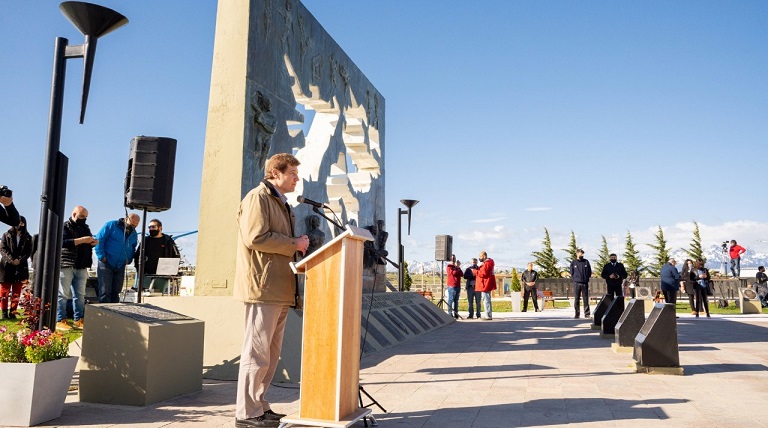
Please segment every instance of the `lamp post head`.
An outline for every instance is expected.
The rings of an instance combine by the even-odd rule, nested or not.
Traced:
[[[408,235],[410,235],[411,215],[411,208],[420,202],[418,200],[404,199],[400,202],[407,207],[408,223]]]
[[[84,62],[83,83],[80,118],[80,123],[83,124],[87,102],[96,47],[98,38],[128,23],[128,19],[119,13],[105,7],[85,2],[67,1],[60,4],[60,10],[64,15],[85,37],[85,41],[82,47],[82,55]]]

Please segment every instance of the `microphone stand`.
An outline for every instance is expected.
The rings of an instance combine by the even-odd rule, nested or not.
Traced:
[[[318,208],[313,206],[313,211],[330,222],[335,226],[337,234],[341,232],[344,228],[338,221],[329,217]],[[330,210],[333,212],[330,208],[326,207],[324,207]]]

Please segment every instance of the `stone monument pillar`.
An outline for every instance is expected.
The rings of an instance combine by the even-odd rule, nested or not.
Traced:
[[[385,219],[384,202],[384,98],[326,31],[298,0],[226,0],[218,3],[201,191],[195,296],[228,296],[232,294],[237,233],[236,212],[241,198],[263,179],[265,159],[278,152],[293,153],[300,161],[301,180],[295,193],[287,196],[295,211],[299,230],[307,215],[313,215],[309,206],[297,204],[296,197],[300,194],[330,206],[344,223],[354,222],[365,227]],[[330,241],[336,234],[324,218],[319,228]]]

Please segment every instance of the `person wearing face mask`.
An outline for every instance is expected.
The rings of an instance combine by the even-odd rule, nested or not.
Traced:
[[[134,256],[134,265],[139,271],[141,262],[140,257],[142,245],[145,249],[145,262],[144,271],[145,277],[142,289],[150,289],[150,284],[153,288],[156,284],[160,290],[164,290],[168,282],[168,278],[153,278],[147,276],[156,275],[158,263],[160,258],[180,258],[180,253],[171,235],[163,234],[162,232],[163,228],[161,220],[153,219],[148,224],[149,236],[137,249]]]
[[[681,272],[681,285],[683,285],[684,291],[688,295],[689,303],[693,315],[697,315],[696,307],[694,298],[695,294],[696,278],[696,274],[693,262],[691,259],[686,259]]]
[[[88,211],[84,206],[77,206],[73,209],[72,216],[63,224],[63,238],[62,243],[60,279],[58,294],[56,317],[56,330],[82,329],[83,325],[86,285],[88,277],[88,270],[92,265],[92,258],[93,248],[98,242],[92,235],[90,228],[86,223]],[[67,302],[72,298],[74,321],[71,328],[67,321]]]
[[[20,215],[18,225],[9,229],[2,237],[0,241],[0,276],[0,303],[2,310],[1,319],[14,319],[20,293],[24,282],[28,281],[29,275],[28,260],[32,252],[32,239],[26,228],[26,219]]]
[[[575,318],[580,318],[580,301],[583,297],[584,315],[585,319],[590,317],[589,294],[588,288],[589,282],[592,272],[590,262],[584,258],[584,249],[577,249],[576,254],[577,258],[572,261],[570,267],[570,272],[573,283]]]
[[[131,213],[125,218],[107,222],[99,231],[95,237],[98,242],[94,248],[98,261],[97,271],[99,303],[118,303],[125,276],[125,266],[132,261],[136,248],[138,235],[135,229],[139,225],[140,219],[137,213]]]
[[[628,275],[626,270],[623,264],[617,261],[617,255],[613,253],[609,255],[610,261],[603,268],[601,272],[601,277],[606,280],[607,288],[607,294],[616,297],[623,297],[622,284]]]

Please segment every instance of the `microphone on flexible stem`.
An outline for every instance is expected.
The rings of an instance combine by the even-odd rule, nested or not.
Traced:
[[[298,195],[297,201],[300,203],[304,203],[312,206],[316,208],[325,208],[325,204],[314,201],[306,198],[300,195],[299,197]]]

